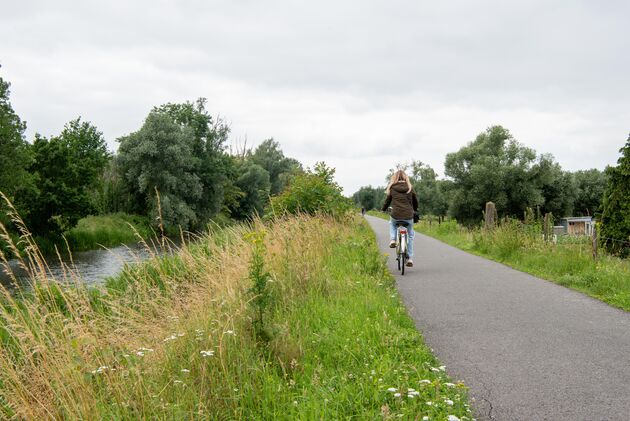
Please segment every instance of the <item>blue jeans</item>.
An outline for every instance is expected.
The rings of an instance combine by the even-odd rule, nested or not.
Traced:
[[[409,223],[408,232],[408,253],[410,260],[413,256],[413,242],[415,234],[413,227],[413,219],[408,220],[399,220]],[[397,220],[390,218],[390,241],[396,241],[397,233],[397,228],[395,224]]]

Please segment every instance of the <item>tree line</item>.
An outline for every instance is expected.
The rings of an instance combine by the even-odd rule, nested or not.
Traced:
[[[630,243],[630,141],[629,137],[617,167],[609,167],[604,171],[593,169],[572,172],[563,170],[551,154],[541,154],[517,141],[505,127],[493,125],[481,133],[471,142],[457,151],[447,154],[445,161],[445,178],[439,179],[436,172],[429,166],[419,161],[398,165],[409,175],[420,202],[420,213],[424,215],[449,216],[468,226],[479,223],[485,204],[490,201],[494,202],[499,215],[521,219],[527,209],[536,209],[541,214],[550,213],[556,217],[600,215],[603,223],[603,233],[611,238]],[[353,196],[354,203],[367,209],[378,209],[384,201],[384,187],[363,186]]]
[[[285,156],[278,142],[271,138],[264,141],[255,149],[243,147],[235,152],[226,148],[230,129],[223,120],[212,117],[206,108],[206,100],[201,98],[193,102],[169,103],[153,108],[137,131],[116,139],[120,146],[115,154],[108,150],[102,133],[91,123],[78,118],[66,124],[60,135],[47,137],[37,134],[31,143],[24,136],[26,125],[14,111],[9,100],[9,83],[0,78],[0,189],[13,204],[30,230],[38,236],[56,237],[72,227],[84,216],[120,212],[147,216],[152,222],[159,219],[164,225],[189,230],[202,230],[211,219],[219,216],[242,220],[269,211],[270,198],[276,196],[273,212],[298,211],[316,212],[333,203],[344,207],[347,203],[341,194],[341,188],[332,180],[333,170],[320,163],[312,170],[306,169],[295,159]],[[298,190],[287,189],[292,182],[310,188],[304,203],[291,203]],[[5,211],[0,213],[0,221],[6,226],[10,225]],[[312,195],[324,196],[329,203],[319,203]]]

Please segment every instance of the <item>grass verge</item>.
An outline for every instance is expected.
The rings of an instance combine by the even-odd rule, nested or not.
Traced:
[[[123,244],[138,242],[138,238],[136,232],[143,238],[147,238],[151,236],[152,232],[149,226],[149,222],[147,217],[122,213],[111,214],[85,217],[78,221],[77,226],[66,232],[66,237],[73,251],[94,249],[100,246],[117,246]]]
[[[500,262],[519,270],[576,290],[603,301],[615,307],[630,311],[630,261],[603,254],[595,261],[592,257],[590,238],[560,238],[557,244],[543,241],[539,227],[525,225],[516,221],[503,224],[490,233],[480,229],[467,229],[458,225],[455,220],[448,220],[440,224],[423,220],[414,226],[417,231],[469,252]],[[389,215],[371,211],[371,215],[389,219]]]
[[[77,278],[71,287],[44,279],[34,265],[32,276],[37,285],[33,294],[16,301],[6,292],[1,310],[0,409],[4,418],[107,419],[299,419],[471,419],[464,384],[452,382],[424,344],[401,303],[369,227],[359,219],[340,222],[325,218],[293,217],[271,223],[218,229],[191,246],[184,245],[176,255],[132,268],[101,290],[86,289]],[[252,320],[263,318],[266,336],[257,335]],[[263,292],[268,299],[263,309],[251,305]],[[257,295],[253,296],[252,277],[261,277]],[[265,268],[252,269],[258,252]]]

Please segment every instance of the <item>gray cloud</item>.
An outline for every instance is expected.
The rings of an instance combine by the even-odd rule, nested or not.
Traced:
[[[12,103],[29,125],[29,133],[57,134],[64,123],[80,114],[99,126],[115,149],[114,139],[138,128],[152,105],[207,96],[212,111],[226,116],[232,123],[234,137],[248,137],[254,144],[274,135],[288,154],[310,163],[323,159],[337,166],[341,183],[349,194],[363,184],[381,184],[386,171],[398,161],[421,159],[441,171],[445,153],[456,150],[490,124],[505,124],[518,139],[541,152],[551,152],[568,170],[613,164],[630,128],[630,47],[626,20],[630,12],[628,1],[504,1],[492,0],[443,2],[365,1],[335,2],[278,1],[258,2],[241,0],[229,2],[186,1],[86,2],[27,1],[5,5],[0,20],[2,76],[12,82]]]

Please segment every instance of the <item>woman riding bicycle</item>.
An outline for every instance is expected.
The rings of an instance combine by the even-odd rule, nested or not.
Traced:
[[[405,222],[409,224],[408,255],[407,266],[413,266],[413,244],[414,236],[413,223],[414,213],[418,208],[418,200],[410,181],[409,178],[403,170],[398,170],[392,176],[386,190],[387,197],[382,209],[385,212],[391,204],[392,209],[390,220],[390,248],[396,248],[396,222],[401,221]]]

